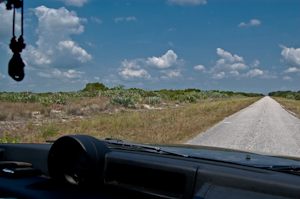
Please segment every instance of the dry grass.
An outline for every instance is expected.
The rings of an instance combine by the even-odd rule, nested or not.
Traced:
[[[73,134],[84,134],[93,136],[102,139],[108,137],[125,140],[133,142],[150,143],[183,143],[191,139],[200,133],[205,131],[224,119],[260,99],[261,98],[243,98],[239,99],[234,99],[214,101],[210,102],[204,101],[194,104],[186,104],[183,106],[175,108],[167,108],[160,110],[147,110],[143,109],[133,110],[122,110],[115,114],[94,114],[90,117],[82,120],[78,119],[67,122],[53,123],[45,123],[40,126],[30,124],[21,132],[12,132],[11,136],[20,136],[20,142],[26,142],[43,143],[47,139],[56,139],[64,135]]]
[[[282,98],[283,97],[271,97],[275,100],[282,105],[285,109],[290,111],[294,113],[295,113],[295,114],[299,119],[300,117],[300,101],[298,100]]]

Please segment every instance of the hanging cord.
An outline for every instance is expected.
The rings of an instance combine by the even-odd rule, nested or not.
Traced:
[[[21,13],[21,35],[23,38],[23,14],[24,16],[23,11],[23,4],[24,6],[23,1],[25,0],[22,0]]]
[[[12,34],[14,38],[15,36],[15,6],[13,6],[13,27]]]

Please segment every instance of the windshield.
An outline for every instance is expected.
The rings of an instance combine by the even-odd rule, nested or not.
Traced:
[[[20,8],[16,10],[13,24],[13,10],[6,10],[6,0],[0,4],[0,143],[43,143],[47,140],[54,140],[64,135],[79,134],[90,135],[100,139],[111,138],[137,143],[182,144],[215,147],[265,154],[300,157],[300,23],[300,0],[279,0],[275,1],[263,0],[226,1],[220,0],[127,0],[111,0],[95,1],[87,0],[34,1],[24,0],[23,28]],[[22,33],[26,47],[21,53],[12,52],[10,45],[13,34],[17,40]],[[16,59],[23,59],[25,78],[19,82],[11,78],[11,71],[22,70],[22,62],[12,62]],[[21,58],[16,57],[19,53]]]

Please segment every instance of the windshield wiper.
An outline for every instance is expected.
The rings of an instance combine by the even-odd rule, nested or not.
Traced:
[[[269,166],[256,166],[254,167],[270,170],[284,172],[289,173],[296,174],[300,175],[300,165],[271,165]]]
[[[178,156],[184,157],[188,157],[188,155],[177,153],[161,149],[160,147],[156,147],[145,145],[140,144],[136,144],[129,142],[117,139],[109,138],[107,138],[103,140],[100,140],[110,146],[114,146],[112,147],[120,149],[125,149],[141,151],[154,152],[162,154],[166,154]]]

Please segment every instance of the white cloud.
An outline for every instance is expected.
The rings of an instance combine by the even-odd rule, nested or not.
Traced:
[[[68,70],[68,71],[63,73],[63,76],[69,78],[73,79],[74,78],[81,78],[83,74],[84,76],[85,72],[72,70]]]
[[[102,23],[102,20],[98,19],[100,18],[95,17],[91,17],[92,22],[94,22],[100,24]]]
[[[261,23],[262,22],[256,19],[251,19],[250,21],[250,25],[253,26],[260,25]]]
[[[54,69],[54,70],[46,72],[47,73],[43,72],[39,72],[37,73],[40,77],[49,78],[55,78],[64,79],[66,78],[71,79],[78,78],[82,78],[85,73],[86,72],[71,70],[66,71],[68,72],[62,72],[57,69]]]
[[[125,59],[122,63],[122,65],[124,68],[135,69],[137,70],[141,68],[139,64],[138,63],[138,62],[142,62],[145,60],[141,59],[136,59],[129,61],[128,61]]]
[[[54,9],[48,8],[44,6],[41,6],[34,9],[33,10],[39,21],[37,31],[39,38],[36,43],[37,47],[30,45],[23,51],[23,57],[26,62],[30,67],[35,68],[75,68],[81,66],[92,60],[92,56],[88,53],[69,37],[70,34],[81,34],[84,32],[84,28],[81,24],[81,22],[86,20],[78,17],[75,11],[69,11],[63,7],[58,9]]]
[[[249,77],[254,77],[259,75],[263,75],[263,71],[258,69],[256,69],[248,71],[245,75],[244,73],[244,76],[248,77],[251,76]]]
[[[136,17],[132,16],[133,17],[126,17],[126,21],[133,21],[137,20]]]
[[[262,22],[259,20],[255,19],[251,19],[249,23],[242,22],[237,26],[242,27],[257,26],[261,24]]]
[[[80,62],[83,63],[85,63],[91,60],[92,58],[92,56],[85,51],[85,50],[78,46],[72,41],[68,40],[70,41],[60,41],[57,46],[57,48],[60,52],[61,53],[66,53],[68,55],[74,55],[72,56]]]
[[[126,80],[133,81],[135,81],[137,79],[144,79],[149,80],[151,77],[147,71],[143,69],[137,70],[133,70],[129,68],[125,68],[123,71],[119,72],[119,75]]]
[[[267,71],[263,71],[258,69],[252,69],[254,70],[249,70],[247,73],[242,75],[244,77],[258,77],[262,79],[274,79],[278,77],[275,75],[270,74],[269,71],[265,70]]]
[[[243,57],[241,57],[235,54],[233,57],[232,54],[228,52],[223,50],[224,49],[218,48],[217,49],[217,54],[224,59],[225,59],[225,61],[229,63],[238,62],[244,62]]]
[[[57,34],[59,31],[59,33],[64,35],[75,34],[80,34],[84,32],[84,28],[80,23],[80,22],[85,20],[85,19],[77,17],[77,13],[73,11],[69,12],[66,8],[62,7],[58,9],[56,9],[48,8],[44,6],[40,6],[34,9],[34,14],[38,17],[39,23],[38,32],[43,33],[48,32]]]
[[[6,7],[4,3],[3,3],[1,4],[0,5],[0,28],[0,40],[9,39],[12,37],[12,22],[13,10],[6,10]],[[15,25],[16,23],[15,30],[15,35],[19,36],[18,35],[20,34],[20,12],[17,11],[16,13],[16,17],[15,18],[16,20]]]
[[[166,54],[161,57],[155,57],[153,56],[152,58],[148,57],[148,60],[145,62],[151,67],[157,69],[166,69],[171,68],[179,64],[182,60],[177,61],[178,56],[172,51],[174,50],[168,50]]]
[[[88,0],[60,0],[66,3],[65,4],[68,6],[71,6],[82,7],[84,4],[88,2]]]
[[[219,59],[216,63],[216,66],[213,68],[220,70],[244,70],[248,68],[248,66],[247,66],[243,63],[244,61],[243,57],[241,57],[235,54],[233,55],[230,53],[220,48],[217,48],[217,54],[223,58]]]
[[[290,68],[284,71],[284,73],[289,73],[300,72],[300,69],[299,69],[295,67],[290,67]]]
[[[94,79],[99,80],[101,79],[98,77],[94,77]]]
[[[256,58],[255,61],[254,60],[252,64],[249,65],[252,67],[258,67],[258,66],[260,63]]]
[[[235,71],[230,71],[230,75],[231,74],[234,76],[239,76],[240,75],[238,71],[234,70]]]
[[[249,67],[242,63],[235,63],[231,65],[227,65],[230,67],[227,67],[231,70],[243,70],[248,68]]]
[[[205,67],[202,65],[196,65],[198,66],[194,66],[194,70],[205,70]]]
[[[279,46],[283,49],[281,53],[281,54],[284,60],[289,66],[293,66],[299,68],[300,68],[300,48],[295,49],[293,48],[288,48],[282,45]]]
[[[205,5],[207,3],[206,0],[167,0],[167,2],[166,3],[171,5],[174,4],[183,5],[181,6],[188,5]]]
[[[119,74],[124,80],[129,81],[140,81],[141,79],[146,80],[150,80],[151,78],[151,77],[148,72],[144,69],[141,69],[141,67],[139,64],[139,62],[144,62],[144,60],[142,59],[136,59],[129,61],[128,61],[125,59],[119,69]]]
[[[173,46],[173,43],[171,42],[167,43],[171,46]]]
[[[288,76],[284,76],[286,77],[283,77],[283,80],[287,81],[291,81],[292,79],[292,78]]]
[[[126,17],[117,17],[119,18],[115,18],[115,22],[123,21],[125,18]]]
[[[168,76],[161,76],[161,79],[165,79],[166,80],[179,77],[183,76],[180,74],[180,70],[176,70],[166,71],[162,70],[164,71],[160,71],[166,74]]]
[[[214,79],[223,79],[225,76],[225,72],[221,72],[217,74],[215,74],[211,77]]]
[[[6,77],[6,76],[0,73],[0,79],[2,79]]]
[[[123,20],[128,21],[133,21],[137,20],[135,16],[131,16],[133,17],[121,17],[115,18],[115,22],[117,23],[118,22],[125,21]]]
[[[37,85],[33,84],[29,84],[31,85],[28,85],[28,87],[35,87]]]

